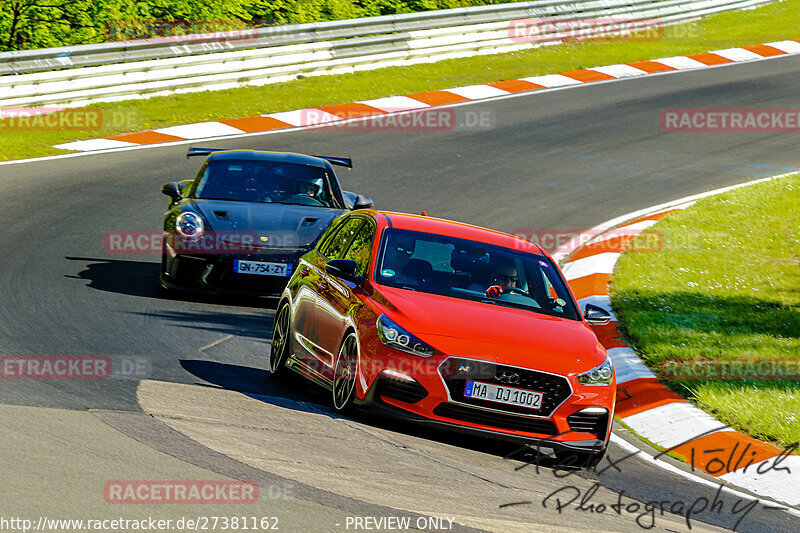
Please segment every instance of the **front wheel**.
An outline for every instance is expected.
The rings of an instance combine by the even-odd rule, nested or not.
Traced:
[[[176,296],[174,290],[166,286],[164,282],[165,275],[167,271],[167,257],[166,253],[162,253],[161,260],[161,270],[159,274],[158,281],[158,287],[160,295],[165,298],[173,298]]]
[[[286,371],[286,362],[288,355],[290,341],[291,329],[289,321],[289,309],[288,305],[283,305],[279,310],[275,321],[270,352],[270,375],[274,378],[280,378],[284,376]]]
[[[350,333],[345,339],[342,344],[334,366],[334,371],[332,391],[334,408],[340,412],[346,410],[352,403],[354,396],[358,359],[358,342],[354,333]]]

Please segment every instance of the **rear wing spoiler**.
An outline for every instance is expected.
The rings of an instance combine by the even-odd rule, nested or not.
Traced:
[[[229,148],[214,148],[194,147],[190,147],[186,155],[187,158],[197,156],[207,156],[213,153],[233,150]],[[334,165],[342,166],[351,169],[353,168],[351,159],[342,157],[322,156],[313,155],[313,157],[325,160]]]
[[[207,156],[215,152],[227,151],[231,149],[206,148],[198,147],[190,147],[186,155],[187,159],[194,156]]]
[[[332,164],[345,167],[349,169],[353,169],[352,161],[350,158],[314,155],[311,157],[315,157],[326,160]]]

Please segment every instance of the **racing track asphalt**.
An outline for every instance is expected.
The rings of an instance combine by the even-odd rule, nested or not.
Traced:
[[[664,108],[798,108],[800,56],[548,91],[455,107],[457,114],[487,112],[495,125],[492,129],[416,132],[347,131],[335,127],[194,143],[199,145],[352,156],[355,170],[338,172],[345,189],[369,194],[380,209],[419,212],[505,230],[581,230],[634,210],[714,188],[798,169],[797,133],[663,133],[658,118]],[[110,230],[158,230],[167,199],[158,191],[163,182],[193,177],[200,161],[184,157],[188,144],[135,150],[0,166],[0,281],[3,291],[0,307],[0,352],[4,355],[105,355],[113,360],[142,358],[149,363],[145,378],[162,382],[213,384],[227,389],[314,401],[315,397],[272,386],[263,380],[273,313],[259,301],[165,300],[156,291],[159,255],[111,255],[104,250],[104,234]],[[81,410],[140,411],[135,396],[138,379],[2,381],[0,404]],[[620,472],[601,475],[602,484],[642,500],[713,496],[714,490],[687,482],[646,464],[637,464]],[[754,510],[739,529],[757,531],[797,531],[800,521],[780,511]],[[706,512],[701,518],[711,524],[731,527],[732,517]]]

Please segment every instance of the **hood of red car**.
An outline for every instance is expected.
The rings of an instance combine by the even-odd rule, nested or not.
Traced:
[[[383,312],[405,329],[444,354],[478,358],[515,366],[529,367],[562,374],[582,372],[601,364],[606,356],[592,330],[584,322],[541,314],[526,310],[383,286],[379,290],[386,300]]]

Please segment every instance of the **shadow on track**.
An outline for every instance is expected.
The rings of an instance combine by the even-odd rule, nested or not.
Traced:
[[[65,256],[67,260],[86,263],[85,268],[76,275],[65,275],[66,278],[83,279],[89,282],[86,286],[93,289],[125,295],[158,299],[212,304],[274,309],[277,304],[277,298],[242,295],[217,295],[177,291],[171,291],[168,296],[160,292],[158,279],[160,270],[160,263],[111,259]]]
[[[173,323],[179,327],[205,332],[214,332],[223,335],[233,335],[239,337],[262,340],[271,338],[274,317],[266,314],[245,314],[234,312],[223,312],[219,310],[205,311],[188,311],[130,312],[145,317]]]
[[[86,263],[85,268],[76,275],[65,275],[65,277],[90,281],[87,287],[103,291],[134,296],[156,298],[160,298],[157,282],[160,267],[159,263],[110,259],[76,257],[66,256],[68,260]]]
[[[497,456],[512,458],[517,461],[534,462],[547,469],[555,465],[554,461],[547,457],[537,457],[534,451],[519,444],[453,432],[377,415],[362,409],[358,409],[348,412],[346,416],[335,411],[332,407],[330,392],[305,381],[291,372],[284,382],[271,379],[268,370],[203,360],[181,360],[180,365],[188,372],[199,378],[220,388],[241,393],[259,401],[302,412],[324,414],[332,418],[342,418],[368,426],[437,442],[445,445],[461,447]]]

